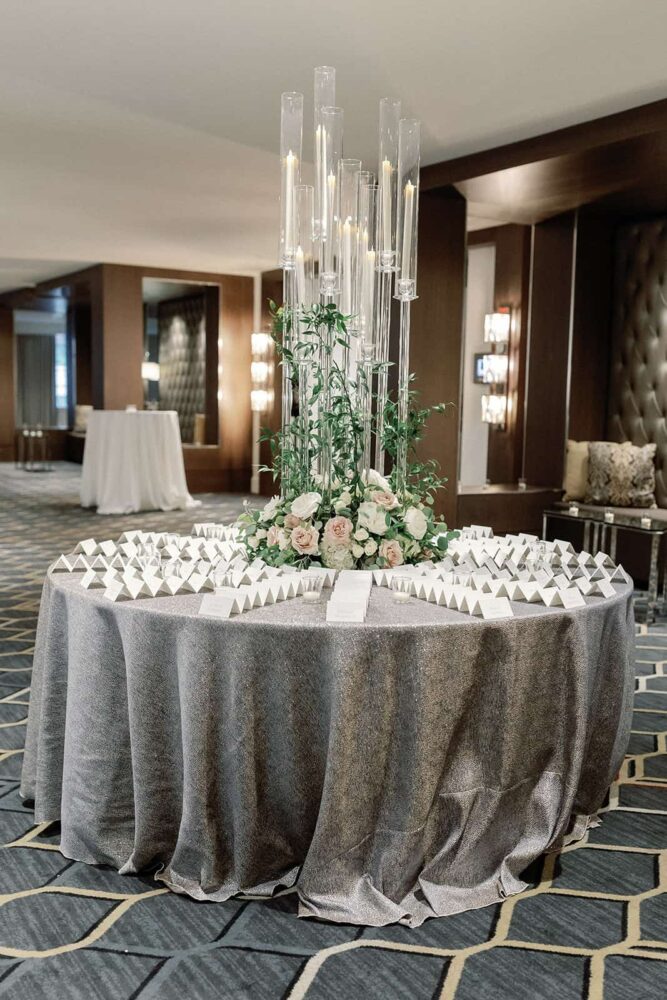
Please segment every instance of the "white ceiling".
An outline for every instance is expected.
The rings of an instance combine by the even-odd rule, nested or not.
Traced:
[[[224,0],[118,0],[104,4],[81,0],[34,0],[3,5],[0,27],[0,290],[55,276],[81,264],[103,261],[243,273],[274,265],[280,92],[303,89],[310,134],[312,67],[323,62],[338,67],[338,102],[346,109],[346,152],[363,156],[372,169],[376,155],[376,108],[381,95],[402,96],[405,112],[423,119],[423,162],[428,163],[532,135],[667,96],[665,57],[667,7],[662,0],[529,0],[338,0],[333,5],[303,0],[247,0],[233,4]]]

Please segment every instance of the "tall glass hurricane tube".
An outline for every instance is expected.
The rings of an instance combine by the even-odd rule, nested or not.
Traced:
[[[283,270],[283,344],[290,350],[294,328],[295,299],[296,291],[295,273],[297,229],[296,189],[299,182],[302,150],[303,114],[303,94],[291,92],[281,96],[281,132],[280,145],[281,163],[280,264]],[[291,423],[293,395],[291,365],[283,359],[282,374],[281,427],[286,445],[293,451],[295,441],[289,440]],[[281,478],[281,491],[284,496],[290,486],[284,474]]]
[[[322,218],[319,273],[320,293],[323,304],[333,303],[340,289],[340,281],[338,200],[339,165],[342,153],[343,131],[343,110],[336,107],[321,107],[322,134],[322,160],[324,176],[323,202],[325,206]],[[334,348],[334,331],[332,329],[321,343],[321,365],[323,376],[323,388],[318,404],[318,414],[321,424],[319,466],[321,481],[321,491],[326,504],[330,494],[332,459],[332,444],[330,419],[321,419],[331,412],[330,366]]]
[[[409,410],[409,373],[410,315],[411,301],[416,298],[417,280],[417,244],[420,155],[420,122],[414,119],[402,119],[399,126],[398,201],[396,296],[400,302],[398,396],[398,419],[402,428],[406,426]],[[407,469],[407,440],[404,432],[398,435],[396,483],[398,492],[403,493],[406,487]]]
[[[294,340],[298,387],[298,430],[296,435],[298,452],[298,469],[299,489],[305,492],[310,486],[310,423],[309,400],[311,389],[310,373],[312,365],[312,358],[306,333],[307,325],[304,319],[305,312],[311,308],[314,302],[314,256],[313,252],[314,222],[314,191],[312,185],[296,185],[297,227],[297,241],[294,272],[295,286],[295,307]]]
[[[315,240],[320,240],[323,232],[326,228],[327,194],[326,171],[326,159],[322,115],[322,108],[335,106],[335,69],[327,66],[315,67],[314,74],[314,136],[315,192],[314,234]]]
[[[321,140],[322,171],[321,186],[322,211],[320,241],[320,291],[325,301],[331,302],[340,289],[339,272],[339,230],[337,210],[338,202],[339,163],[342,155],[343,123],[343,110],[335,107],[323,107],[320,114],[322,123]]]
[[[357,370],[357,381],[363,418],[363,452],[360,472],[367,481],[371,466],[373,366],[375,357],[376,343],[375,289],[376,277],[375,221],[377,190],[373,174],[363,170],[359,176],[359,219],[357,265],[357,275],[359,323]]]
[[[398,159],[398,138],[400,114],[400,101],[390,98],[384,98],[380,101],[379,120],[379,149],[376,227],[376,265],[378,273],[378,325],[375,357],[378,364],[376,445],[375,462],[376,469],[383,475],[385,466],[385,456],[383,444],[384,430],[384,412],[387,400],[392,276],[395,267],[396,247],[396,182]]]
[[[339,163],[339,201],[337,213],[339,222],[340,296],[340,310],[343,315],[349,317],[347,324],[347,335],[348,346],[343,350],[342,367],[346,373],[350,375],[350,350],[356,358],[356,336],[358,328],[358,298],[357,273],[359,190],[359,177],[361,169],[361,161],[357,159],[341,159]]]

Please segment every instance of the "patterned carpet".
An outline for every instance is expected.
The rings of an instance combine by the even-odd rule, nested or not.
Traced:
[[[239,900],[206,905],[166,892],[147,877],[122,877],[110,870],[68,861],[58,852],[58,827],[35,826],[17,791],[30,687],[30,671],[41,585],[47,563],[82,537],[114,537],[131,525],[187,531],[194,520],[230,518],[240,507],[241,497],[202,496],[204,507],[192,512],[102,519],[77,507],[78,467],[62,465],[51,474],[28,474],[0,465],[0,845],[0,998],[79,1000],[280,1000],[570,1000],[640,1000],[667,997],[667,624],[640,628],[637,655],[637,691],[630,754],[611,792],[602,823],[582,842],[541,860],[530,874],[531,889],[499,905],[430,922],[415,930],[396,926],[377,930],[297,920],[294,897],[288,895],[266,902]]]

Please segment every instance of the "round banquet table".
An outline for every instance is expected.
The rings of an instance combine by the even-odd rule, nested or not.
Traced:
[[[223,620],[199,616],[200,594],[114,603],[80,585],[80,575],[49,574],[40,611],[21,794],[35,801],[36,822],[61,820],[63,854],[83,862],[108,864],[127,874],[160,864],[157,879],[197,899],[217,901],[241,892],[268,896],[278,888],[296,887],[300,914],[375,926],[401,921],[415,927],[427,918],[490,904],[525,888],[520,872],[545,850],[559,844],[574,822],[580,833],[600,805],[626,751],[631,717],[634,630],[630,584],[617,585],[615,598],[588,598],[586,607],[570,611],[514,603],[515,618],[486,622],[418,600],[396,605],[389,590],[373,587],[365,624],[326,624],[324,604],[309,605],[299,598]]]
[[[96,506],[98,514],[124,514],[145,510],[170,510],[184,509],[198,505],[187,489],[178,416],[177,411],[129,411],[95,410],[89,415],[83,461],[80,500],[82,507]]]

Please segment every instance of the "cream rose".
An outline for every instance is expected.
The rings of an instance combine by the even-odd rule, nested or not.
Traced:
[[[374,486],[384,491],[391,491],[391,487],[389,482],[375,470],[371,469],[368,473],[366,480],[367,486]]]
[[[343,509],[349,509],[352,499],[351,493],[345,489],[335,500],[333,504],[335,512],[338,512]]]
[[[354,534],[355,540],[360,541],[365,541],[369,536],[368,531],[364,528],[359,528]]]
[[[292,530],[290,538],[292,546],[296,551],[302,555],[318,555],[319,533],[314,527],[298,526]]]
[[[404,522],[407,530],[410,535],[417,540],[421,540],[426,533],[428,526],[428,522],[424,512],[415,507],[409,507],[404,514]]]
[[[276,525],[272,525],[269,529],[267,535],[267,544],[270,546],[278,546],[281,551],[288,547],[289,543],[289,536],[284,530]]]
[[[385,534],[387,527],[386,512],[374,502],[366,501],[360,504],[358,511],[358,527],[367,529],[371,534],[381,535]]]
[[[322,561],[325,567],[338,570],[351,569],[354,567],[354,558],[350,549],[345,547],[339,546],[322,545],[321,549]]]
[[[352,522],[347,518],[343,516],[335,516],[325,523],[323,538],[323,543],[328,546],[345,546],[349,547],[353,526]]]
[[[265,521],[273,520],[281,503],[280,497],[274,496],[265,505],[260,514],[260,520]]]
[[[361,558],[364,554],[364,548],[362,545],[354,543],[351,550],[355,559]]]
[[[301,524],[301,520],[292,513],[288,513],[285,517],[284,521],[284,525],[287,530],[291,530]]]
[[[322,500],[321,494],[317,492],[309,492],[299,496],[291,503],[291,513],[296,517],[302,520],[306,520],[315,514]]]
[[[380,490],[370,493],[370,499],[381,507],[386,510],[392,510],[399,506],[399,502],[395,494],[387,490]]]
[[[386,560],[390,567],[396,567],[403,564],[403,553],[399,542],[395,539],[384,539],[379,546],[379,556]]]
[[[378,547],[377,542],[373,539],[369,539],[364,546],[364,550],[366,555],[370,556],[374,555],[377,551]]]

